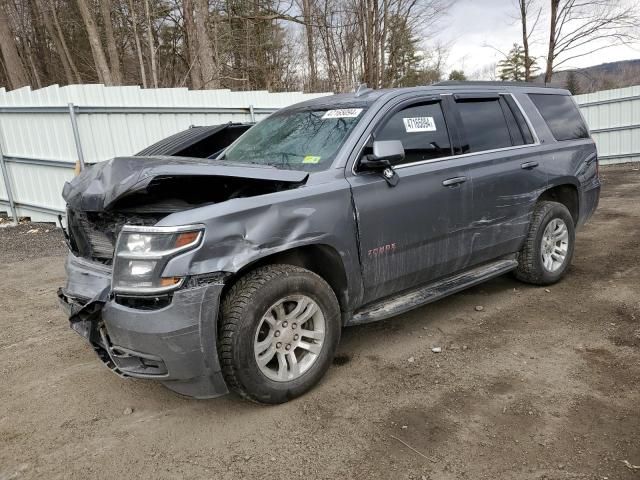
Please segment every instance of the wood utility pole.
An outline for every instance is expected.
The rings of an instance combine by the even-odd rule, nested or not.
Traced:
[[[95,20],[86,0],[76,0],[87,32],[90,46],[96,70],[100,81],[108,86],[113,84],[111,72],[107,62],[105,54]]]

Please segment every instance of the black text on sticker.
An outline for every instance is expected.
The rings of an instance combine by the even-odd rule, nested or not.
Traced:
[[[405,129],[407,133],[417,132],[436,131],[436,126],[433,117],[414,117],[410,118],[403,118]]]

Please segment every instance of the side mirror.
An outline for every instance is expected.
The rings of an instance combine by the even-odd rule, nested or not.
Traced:
[[[390,186],[394,186],[398,183],[399,177],[395,172],[392,165],[397,162],[402,161],[405,157],[404,148],[401,141],[397,140],[391,140],[387,141],[374,141],[373,146],[373,154],[364,156],[360,161],[360,165],[366,169],[382,171],[384,178]]]
[[[368,155],[362,159],[361,164],[364,167],[370,169],[383,169],[389,167],[394,163],[401,161],[405,158],[405,152],[401,141],[397,140],[390,140],[386,141],[374,141],[373,146],[373,155]]]

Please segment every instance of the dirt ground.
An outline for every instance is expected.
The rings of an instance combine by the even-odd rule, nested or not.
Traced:
[[[263,407],[229,396],[203,402],[182,398],[152,382],[120,379],[106,370],[81,338],[71,331],[57,304],[55,289],[64,282],[64,248],[59,232],[47,226],[30,224],[0,230],[0,478],[192,478],[517,479],[640,479],[640,426],[640,170],[629,166],[603,168],[604,187],[600,210],[588,226],[579,232],[573,267],[564,281],[547,289],[525,286],[508,275],[389,321],[345,330],[338,357],[322,383],[304,397],[281,406]],[[442,354],[431,353],[434,346],[442,347]]]

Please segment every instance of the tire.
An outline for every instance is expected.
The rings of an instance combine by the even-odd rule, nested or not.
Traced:
[[[536,285],[548,285],[558,282],[565,274],[572,260],[575,242],[575,229],[573,219],[565,205],[556,202],[542,201],[537,204],[534,210],[530,224],[529,231],[522,249],[518,255],[518,266],[515,272],[516,278],[524,282]],[[548,232],[562,232],[561,225],[566,226],[566,234],[546,236]],[[564,257],[561,262],[559,252],[563,251],[566,246]],[[562,241],[553,242],[559,238],[566,238],[566,244]],[[548,261],[551,256],[551,262]]]
[[[223,374],[228,387],[246,399],[265,404],[279,404],[300,396],[317,384],[330,366],[340,339],[341,329],[340,308],[334,292],[322,278],[312,272],[300,267],[280,264],[264,266],[250,272],[238,280],[224,297],[221,308],[222,319],[218,345]],[[265,365],[259,365],[259,358],[262,363],[272,354],[273,358]]]

